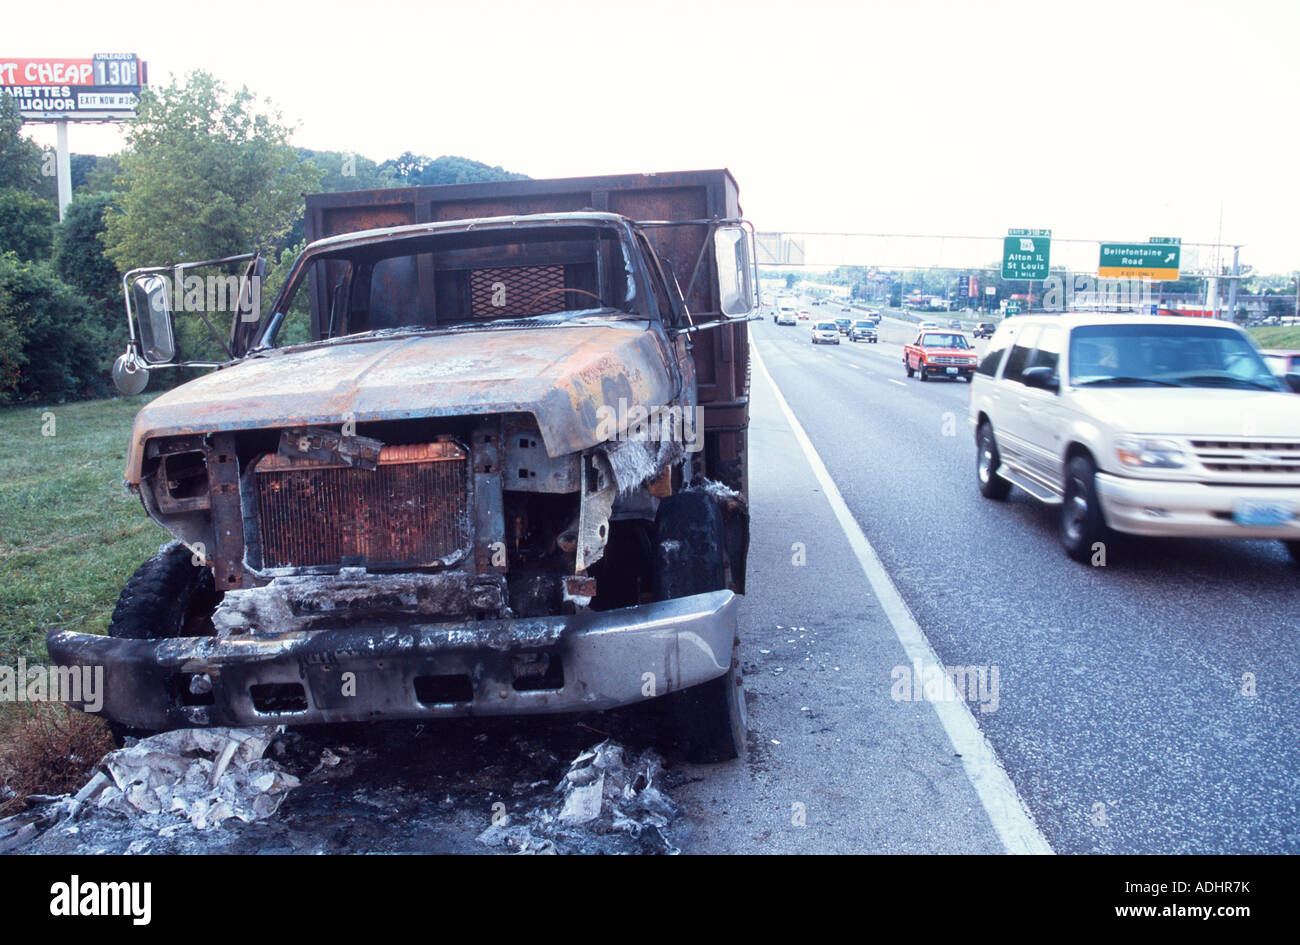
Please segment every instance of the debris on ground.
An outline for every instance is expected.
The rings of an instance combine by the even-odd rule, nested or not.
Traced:
[[[678,849],[670,839],[669,828],[680,809],[659,787],[663,766],[658,754],[649,750],[629,757],[622,745],[608,739],[576,756],[559,782],[550,801],[519,811],[500,814],[478,837],[478,842],[492,849],[528,854],[609,853],[678,853]]]
[[[263,757],[277,735],[274,727],[240,729],[222,727],[206,729],[180,729],[151,736],[107,755],[101,763],[113,780],[91,802],[97,806],[125,812],[128,807],[145,814],[180,814],[201,831],[233,817],[248,823],[271,816],[299,781],[274,760]]]
[[[166,834],[188,821],[195,829],[206,830],[232,818],[248,823],[272,816],[289,792],[301,782],[277,762],[264,756],[278,735],[276,727],[242,729],[222,728],[174,730],[145,738],[105,755],[92,779],[74,795],[30,796],[25,800],[32,809],[0,821],[0,851],[19,847],[56,824],[73,821],[79,813],[91,810],[111,811],[138,819],[148,828]]]

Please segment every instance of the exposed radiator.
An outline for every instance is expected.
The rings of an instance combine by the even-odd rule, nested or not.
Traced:
[[[263,568],[362,564],[372,569],[426,566],[469,546],[471,526],[468,498],[469,462],[465,450],[451,440],[427,444],[383,446],[376,470],[371,471],[315,460],[267,454],[253,467]]]

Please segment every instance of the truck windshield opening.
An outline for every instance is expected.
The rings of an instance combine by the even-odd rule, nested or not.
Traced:
[[[612,227],[554,225],[534,228],[499,227],[361,241],[311,254],[276,308],[285,314],[283,325],[266,343],[284,345],[384,330],[462,327],[523,319],[554,320],[575,312],[608,311],[636,314],[639,301],[631,259],[618,230]]]

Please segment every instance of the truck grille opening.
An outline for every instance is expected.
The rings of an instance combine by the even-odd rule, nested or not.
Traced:
[[[321,461],[268,454],[255,465],[253,473],[263,568],[360,565],[373,569],[431,566],[469,545],[468,458],[466,451],[452,440],[425,444],[384,446],[374,471]]]

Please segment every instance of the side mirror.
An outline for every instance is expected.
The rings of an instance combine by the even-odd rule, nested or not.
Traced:
[[[135,355],[134,350],[130,350],[119,356],[112,367],[111,374],[113,382],[118,391],[125,396],[134,396],[140,394],[148,384],[149,372],[147,365]]]
[[[1292,372],[1285,375],[1285,383],[1288,385],[1292,392],[1300,393],[1300,373],[1296,373]]]
[[[751,231],[746,226],[729,225],[717,227],[714,234],[714,245],[718,279],[720,310],[725,317],[749,315],[755,308],[756,299]]]
[[[137,278],[131,285],[131,292],[141,344],[141,349],[145,362],[152,364],[167,364],[177,357],[173,318],[167,282],[160,274],[148,274]]]
[[[1059,388],[1059,382],[1054,369],[1043,366],[1029,368],[1023,372],[1021,377],[1022,383],[1027,387],[1046,390],[1056,392]]]

